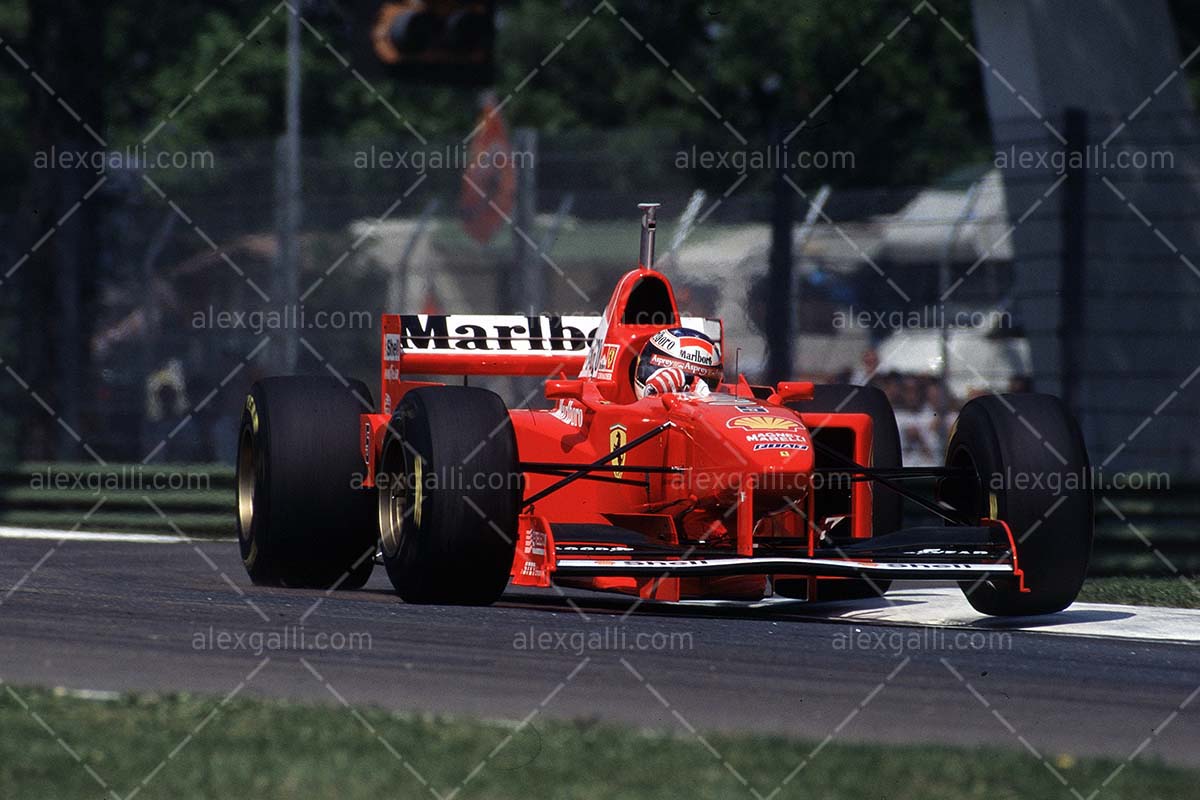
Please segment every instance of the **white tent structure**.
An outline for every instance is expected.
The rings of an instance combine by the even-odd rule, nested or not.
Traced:
[[[993,336],[989,331],[977,329],[957,329],[948,332],[947,350],[949,355],[949,370],[946,376],[947,385],[954,397],[965,398],[976,392],[1002,392],[1008,390],[1010,381],[1014,376],[1031,374],[1032,366],[1029,343],[1023,338]],[[943,374],[943,362],[940,329],[901,330],[886,339],[877,349],[880,361],[878,374],[893,372],[912,375],[939,376]]]
[[[879,220],[882,230],[881,254],[891,262],[939,262],[945,255],[949,244],[951,262],[973,264],[980,260],[1009,261],[1014,256],[1009,231],[1010,226],[1001,171],[993,168],[983,175],[974,187],[957,189],[930,188],[921,192],[897,213]]]
[[[845,274],[872,269],[870,262],[929,266],[946,260],[959,265],[1012,260],[1013,253],[1009,235],[1010,226],[1001,172],[991,168],[972,186],[953,189],[931,188],[921,191],[899,211],[858,222],[819,222],[795,253],[797,276],[816,270]],[[742,348],[741,366],[751,372],[765,364],[765,344],[749,318],[748,288],[767,273],[771,231],[767,224],[748,224],[714,238],[698,237],[684,244],[677,257],[681,275],[719,288],[718,314],[726,320],[726,339]],[[827,373],[858,367],[862,353],[869,343],[868,332],[858,328],[827,334],[805,334],[797,337],[795,348],[798,369],[818,369]],[[1002,383],[1028,366],[1028,348],[1012,342],[988,339],[981,333],[955,332],[951,337],[956,347],[963,347],[963,358],[988,366],[985,374]],[[904,359],[899,371],[930,375],[927,355]],[[921,342],[938,342],[937,331],[901,332]],[[954,387],[980,382],[952,368]],[[1014,356],[1007,355],[1014,346],[1021,352]]]

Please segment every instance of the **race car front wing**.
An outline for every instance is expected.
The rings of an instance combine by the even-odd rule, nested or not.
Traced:
[[[918,527],[810,551],[805,548],[773,549],[760,555],[746,556],[637,541],[643,537],[613,526],[551,526],[539,517],[526,515],[512,575],[517,585],[548,586],[553,578],[628,577],[650,579],[697,576],[770,575],[869,578],[888,580],[966,580],[996,578],[1016,579],[1024,591],[1024,576],[1014,556],[1015,543],[1007,524],[998,520],[982,520],[979,526]]]
[[[812,575],[846,577],[871,577],[883,579],[940,579],[961,580],[993,575],[1013,577],[1015,567],[1010,563],[925,562],[860,562],[848,560],[800,557],[732,557],[727,558],[658,560],[562,558],[557,560],[555,574],[562,577],[631,576],[689,576],[767,574]]]

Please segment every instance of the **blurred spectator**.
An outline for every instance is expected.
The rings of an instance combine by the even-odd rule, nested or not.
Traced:
[[[860,367],[854,370],[851,374],[849,383],[857,385],[868,385],[876,373],[879,367],[879,358],[877,353],[873,348],[869,348],[863,352]]]
[[[941,462],[941,444],[937,428],[938,419],[935,407],[928,402],[928,392],[922,381],[929,380],[910,375],[898,376],[898,402],[893,403],[901,438],[903,464],[914,466],[936,465]]]
[[[888,398],[895,412],[900,435],[904,464],[914,466],[929,466],[942,464],[950,423],[962,403],[951,394],[942,378],[888,371],[880,373],[878,353],[872,348],[863,352],[861,366],[832,378],[833,381],[878,387]]]

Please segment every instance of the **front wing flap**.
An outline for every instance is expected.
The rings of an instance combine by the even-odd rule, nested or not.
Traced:
[[[547,586],[554,577],[631,577],[652,579],[670,577],[751,575],[852,577],[898,580],[965,580],[1009,577],[1019,580],[1023,588],[1023,573],[1014,557],[1015,543],[1006,523],[985,519],[980,526],[918,527],[805,552],[772,552],[749,557],[720,552],[700,552],[646,539],[617,527],[598,526],[600,535],[580,542],[564,528],[561,541],[554,533],[554,527],[542,518],[526,517],[517,559],[521,567],[513,570],[516,584]]]
[[[885,579],[930,580],[941,579],[960,580],[989,576],[1014,576],[1013,563],[927,562],[911,561],[865,562],[851,560],[808,557],[733,557],[725,558],[644,560],[616,559],[558,558],[554,574],[566,577],[626,576],[637,577],[657,577],[773,574],[850,577],[869,577]]]

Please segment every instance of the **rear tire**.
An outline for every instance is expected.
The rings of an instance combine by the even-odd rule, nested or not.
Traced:
[[[238,444],[237,479],[239,545],[244,565],[253,583],[324,588],[360,588],[371,574],[379,534],[370,490],[362,488],[366,468],[358,445],[360,414],[371,409],[371,393],[361,381],[351,381],[347,387],[330,376],[296,376],[265,379],[254,383],[243,411]]]
[[[395,590],[406,602],[486,605],[497,601],[506,587],[513,563],[523,488],[514,429],[504,402],[495,393],[475,387],[442,386],[416,388],[404,394],[385,434],[377,492],[384,563]]]
[[[978,478],[944,479],[938,495],[968,517],[1000,519],[1008,524],[1017,543],[1018,566],[1023,570],[1029,592],[1021,593],[1015,579],[961,583],[969,603],[980,613],[1001,616],[1046,614],[1063,610],[1075,600],[1086,576],[1093,538],[1093,500],[1089,460],[1078,425],[1059,398],[1035,393],[977,397],[963,407],[948,443],[946,466],[972,468]]]
[[[871,467],[902,467],[901,441],[893,408],[885,393],[874,387],[843,384],[814,385],[813,399],[789,404],[790,408],[803,413],[865,413],[871,417],[873,424]],[[862,599],[882,596],[890,588],[891,580],[871,579],[818,579],[816,596],[809,600],[824,601]],[[902,497],[889,489],[872,484],[872,535],[878,535],[898,530],[902,523]],[[806,597],[808,580],[776,580],[775,593],[791,597]],[[842,453],[847,458],[852,458],[854,453]]]

